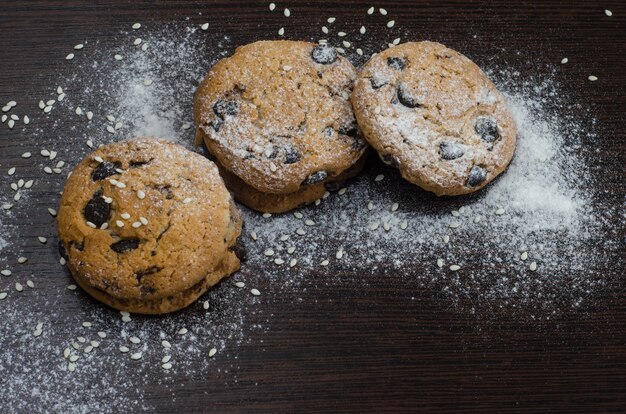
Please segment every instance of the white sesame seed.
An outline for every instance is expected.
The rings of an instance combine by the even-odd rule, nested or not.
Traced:
[[[117,227],[121,227],[120,228],[124,227],[124,222],[123,222],[120,220],[116,220],[116,223]]]
[[[145,217],[141,216],[140,216],[139,220],[143,225],[147,225],[148,224],[148,220]]]
[[[380,174],[376,176],[374,181],[377,182],[382,181],[384,179],[384,175],[382,174]]]
[[[142,358],[142,353],[140,352],[136,352],[138,353],[133,353],[130,358],[133,360],[138,360]]]
[[[449,244],[450,239],[449,235],[444,235],[443,238],[443,242],[447,244],[448,242]]]
[[[138,228],[142,225],[141,222],[137,221],[138,222],[133,222],[131,226],[134,228]]]
[[[123,125],[121,122],[118,122],[114,125],[114,129],[117,130],[121,129]],[[153,81],[150,81],[150,85],[152,82]]]
[[[0,270],[0,274],[2,274],[4,276],[11,276],[12,272],[10,270],[6,269],[5,269],[1,271]]]
[[[388,222],[384,222],[383,224],[383,228],[385,231],[389,231],[391,227],[389,223]]]
[[[589,81],[596,81],[599,79],[596,76],[592,75],[591,75],[588,77]]]
[[[605,12],[606,16],[611,17],[613,14],[611,10],[606,9]]]
[[[135,30],[137,30],[141,28],[141,24],[139,23],[135,23],[132,25],[132,29]]]
[[[86,322],[88,321],[82,323],[83,328],[84,327],[88,327],[87,328],[92,326],[92,323],[90,322]]]
[[[142,341],[137,337],[135,336],[131,336],[129,339],[130,342],[134,344],[138,344]]]
[[[130,316],[124,315],[126,316],[122,316],[121,320],[126,323],[131,321],[132,320]]]
[[[346,33],[341,31],[336,34],[340,37],[345,37],[346,35]]]
[[[397,203],[393,203],[391,207],[391,211],[394,212],[398,210],[399,206],[399,204]]]
[[[204,310],[208,310],[210,306],[210,305],[209,301],[204,301],[203,304],[203,308]]]
[[[276,265],[281,265],[285,263],[283,259],[277,258],[273,260]]]
[[[297,229],[296,232],[299,235],[305,235],[306,233],[306,231],[305,230],[300,228],[301,229]]]
[[[270,3],[269,6],[269,10],[271,11],[275,10],[276,6],[275,3]]]
[[[7,106],[2,107],[2,111],[5,112],[7,112],[11,110],[11,107],[7,105]]]
[[[290,236],[287,234],[283,235],[281,235],[280,238],[281,241],[285,241],[289,239]]]
[[[566,57],[561,60],[561,64],[565,64],[569,62],[567,61],[569,61],[567,57]]]
[[[17,121],[19,120],[19,116],[15,115],[17,114],[13,114],[10,116],[12,120]]]
[[[21,283],[17,282],[15,284],[15,288],[18,292],[22,292],[23,290],[23,285]]]
[[[122,188],[120,189],[126,188],[126,184],[121,182],[117,182],[115,185],[117,186],[115,187]]]
[[[78,339],[77,340],[81,343],[85,343],[86,341],[86,339],[84,337],[80,336],[76,338]]]
[[[106,128],[106,129],[109,133],[114,134],[115,132],[115,130],[113,126],[109,125]]]
[[[72,362],[76,362],[79,358],[79,356],[77,355],[70,355],[69,357],[69,361]]]
[[[73,284],[71,284],[67,286],[68,291],[69,290],[73,290],[72,291],[77,289],[77,285]]]
[[[8,171],[8,175],[10,176],[14,174],[16,170],[16,168],[15,167],[11,167]]]
[[[273,249],[267,249],[264,251],[264,255],[266,256],[270,256],[274,255],[274,253]]]
[[[70,372],[74,372],[76,369],[76,364],[72,362],[70,362],[67,367],[68,371]]]
[[[165,363],[161,365],[162,368],[166,370],[168,370],[172,368],[172,364],[168,362],[169,363]]]
[[[142,43],[142,39],[140,38],[136,38],[133,42],[134,45],[140,45]]]
[[[124,212],[124,213],[121,214],[121,217],[124,219],[129,219],[131,217],[129,213]]]
[[[23,256],[22,256],[17,259],[18,263],[22,264],[27,262],[28,258]]]
[[[360,27],[359,31],[361,34],[365,34],[366,33],[366,29],[365,26],[361,26],[361,29]]]
[[[290,267],[294,267],[297,263],[297,259],[293,258],[295,259],[291,259],[289,265]]]
[[[154,82],[150,79],[147,79],[143,81],[144,86],[151,86],[153,83]]]
[[[213,357],[216,354],[217,350],[216,348],[212,348],[209,352],[209,357]]]
[[[327,266],[329,264],[329,260],[325,259],[319,264],[322,266]]]
[[[374,209],[374,204],[370,201],[371,202],[368,202],[367,208],[370,212],[371,211]]]
[[[393,40],[392,44],[394,45],[398,45],[400,43],[401,39],[402,38],[397,38]]]
[[[105,332],[101,331],[100,330],[97,334],[99,337],[103,339],[107,337],[105,336],[107,336]]]
[[[1,121],[3,124],[8,118],[6,114],[4,114],[3,116],[2,114]]]
[[[343,41],[342,43],[345,48],[350,48],[351,44],[351,43],[347,41]]]
[[[358,55],[363,56],[363,52],[361,48],[357,48],[356,51]]]
[[[406,230],[408,226],[408,222],[405,220],[401,222],[400,227],[402,230]]]
[[[316,223],[312,220],[310,219],[308,219],[304,221],[305,225],[310,226],[314,226]]]
[[[8,295],[8,293],[6,292],[1,292],[0,295],[0,300],[4,300]]]
[[[62,257],[59,260],[60,265],[63,266],[66,264],[66,259]],[[69,289],[72,290],[74,289]],[[71,286],[73,286],[72,284]]]
[[[379,223],[377,222],[375,222],[371,224],[369,228],[371,229],[369,230],[377,230],[379,227]]]
[[[285,17],[289,17],[291,14],[290,10],[287,7],[286,9],[285,7],[284,12]]]
[[[250,290],[251,294],[255,296],[259,296],[261,294],[259,290],[255,288],[254,288]]]
[[[341,249],[337,251],[335,257],[338,259],[342,259],[344,254],[344,253]]]
[[[474,223],[479,223],[481,220],[481,216],[479,215],[477,215],[473,220]]]
[[[444,263],[443,259],[439,258],[438,260],[437,258],[437,266],[440,268],[442,268],[444,264]]]
[[[294,212],[294,216],[299,219],[302,219],[303,218],[303,214],[299,212],[295,211],[297,212]]]
[[[265,218],[269,218],[273,215],[270,213],[263,213],[262,217]]]
[[[13,129],[13,128],[15,124],[15,120],[12,119],[8,121],[8,125],[9,129]]]
[[[48,211],[51,216],[56,217],[57,213],[55,209],[49,208],[48,207]]]
[[[288,254],[290,254],[294,253],[295,249],[295,246],[289,246],[287,250]]]
[[[4,210],[8,210],[12,208],[13,206],[13,204],[9,203],[4,203],[2,206],[2,207]]]
[[[497,215],[503,215],[505,212],[506,211],[502,208],[498,208],[495,213]]]
[[[368,16],[369,15],[372,15],[374,13],[375,9],[374,7],[370,7],[367,11]]]
[[[257,232],[251,231],[250,233],[250,237],[254,240],[256,241],[258,238],[257,234],[255,233]]]
[[[189,204],[192,200],[193,202],[193,199],[188,197],[186,198],[182,201],[184,205],[185,204]]]
[[[138,191],[137,192],[137,197],[140,199],[144,199],[145,197],[146,196],[144,191],[140,190]]]
[[[459,227],[461,225],[457,222],[452,222],[448,225],[449,227],[454,229]]]
[[[529,270],[534,272],[535,271],[537,270],[537,264],[534,260],[533,263],[532,261],[529,267]]]
[[[201,25],[201,29],[204,31],[208,30],[209,26],[209,23],[205,23]]]
[[[329,29],[325,26],[321,26],[323,27],[321,29],[324,34],[328,34],[329,33]]]
[[[40,243],[45,244],[47,242],[47,238],[46,238],[42,236],[38,236],[38,239]]]
[[[162,347],[166,348],[167,349],[171,348],[171,346],[170,342],[166,340],[162,340],[161,343]]]
[[[520,258],[523,262],[524,261],[528,258],[528,254],[526,251],[521,253]]]
[[[28,125],[30,122],[30,118],[26,115],[24,115],[23,119],[23,123],[26,125]]]
[[[74,58],[74,54],[72,53],[71,53],[67,55],[65,59],[68,60],[72,60]]]
[[[88,111],[86,115],[87,115],[87,119],[90,120],[93,118],[93,112],[89,111]],[[88,143],[92,141],[90,140],[86,141],[88,142]],[[94,144],[90,145],[93,146],[93,145]]]
[[[185,327],[181,328],[177,333],[179,335],[184,335],[188,332],[187,328],[183,328]]]
[[[63,354],[66,359],[70,356],[71,351],[69,347],[66,347]]]
[[[45,112],[43,113],[47,113],[51,112],[52,108],[52,106],[46,106],[43,111]]]
[[[84,44],[80,44],[80,43],[74,46],[75,51],[76,50],[80,50],[84,48]]]
[[[78,350],[82,347],[81,346],[79,343],[73,342],[71,345],[74,349]]]
[[[238,282],[234,283],[235,286],[239,288],[243,288],[245,285],[245,283],[243,282]]]
[[[171,359],[171,355],[166,355],[162,358],[161,362],[164,363],[166,363],[170,361]]]
[[[119,61],[120,60],[124,59],[123,58],[121,55],[117,54],[115,56],[114,54],[114,59]]]
[[[62,94],[61,94],[57,97],[57,101],[61,102],[62,101],[63,101],[66,96],[63,92]]]
[[[395,25],[395,21],[393,20],[392,20],[388,22],[386,26],[388,27],[386,28],[391,28]]]
[[[281,36],[283,36],[285,32],[285,29],[281,27],[278,31],[278,35]]]
[[[39,108],[42,110],[44,109],[46,105],[43,100],[40,100],[38,104]]]
[[[458,265],[452,265],[448,268],[452,271],[458,271],[460,268],[460,266]]]

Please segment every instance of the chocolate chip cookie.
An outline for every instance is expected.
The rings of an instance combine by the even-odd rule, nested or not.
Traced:
[[[459,195],[473,192],[485,186],[507,167],[513,156],[516,143],[516,126],[504,97],[476,64],[461,54],[438,43],[424,41],[399,45],[375,55],[363,68],[355,84],[352,102],[358,123],[366,139],[377,150],[383,162],[398,168],[405,179],[438,195]]]
[[[215,165],[204,157],[170,142],[147,138],[142,138],[103,146],[77,164],[65,186],[58,215],[60,249],[76,282],[94,298],[117,309],[143,314],[158,314],[176,311],[189,305],[209,288],[239,268],[239,261],[233,250],[242,226],[241,216],[236,209]]]
[[[356,69],[331,46],[295,41],[261,41],[238,48],[233,55],[220,61],[210,70],[195,94],[195,119],[197,127],[196,140],[204,143],[226,174],[238,180],[225,179],[237,199],[254,209],[265,212],[282,212],[315,200],[323,194],[325,184],[344,177],[347,170],[359,165],[368,145],[360,136],[350,101]],[[262,194],[268,194],[267,199],[263,199]]]

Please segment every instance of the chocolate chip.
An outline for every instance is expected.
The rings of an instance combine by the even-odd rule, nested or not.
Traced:
[[[481,137],[481,139],[488,143],[491,143],[497,140],[500,136],[497,126],[496,121],[491,118],[487,117],[478,117],[475,122],[474,126],[475,130]]]
[[[422,106],[418,102],[416,98],[412,97],[410,92],[407,87],[404,83],[400,83],[397,89],[397,97],[399,102],[403,105],[410,108],[414,108]]]
[[[226,115],[232,116],[236,115],[238,110],[238,105],[236,101],[230,100],[217,100],[213,106],[213,110],[215,114],[219,117],[223,119]]]
[[[441,141],[439,145],[439,153],[442,159],[447,160],[453,160],[462,157],[464,154],[464,150],[462,146],[455,142],[451,141]]]
[[[129,167],[132,168],[138,168],[149,164],[152,160],[144,161],[136,161],[134,160],[130,162]]]
[[[110,247],[112,250],[118,253],[123,253],[137,249],[139,245],[139,239],[135,238],[129,239],[124,239],[112,244]]]
[[[390,154],[382,154],[384,155],[380,155],[381,160],[386,164],[395,168],[399,168],[400,164],[399,160],[394,156]]]
[[[404,58],[396,57],[388,57],[387,62],[388,66],[396,70],[400,71],[404,69],[406,64],[406,60]]]
[[[293,164],[297,162],[301,159],[301,155],[299,151],[294,148],[290,146],[286,146],[285,149],[285,153],[284,164]]]
[[[378,89],[387,84],[388,82],[381,79],[375,78],[377,77],[374,77],[370,78],[371,85],[373,89]]]
[[[310,185],[322,182],[327,178],[328,174],[324,171],[318,171],[308,176],[310,177],[308,177],[303,183],[303,185]]]
[[[235,245],[231,247],[231,249],[235,254],[242,262],[246,262],[247,260],[247,250],[244,242],[241,237],[239,238],[238,238]]]
[[[486,179],[487,175],[487,171],[483,168],[475,165],[472,168],[468,176],[467,182],[467,186],[473,187],[482,183]]]
[[[339,129],[339,134],[346,135],[350,137],[356,137],[358,133],[358,129],[355,121],[347,126],[341,126]]]
[[[317,63],[326,65],[332,63],[336,61],[338,56],[336,50],[332,47],[325,44],[321,44],[314,47],[311,53],[311,58]]]
[[[85,219],[90,222],[99,227],[103,224],[108,221],[110,214],[110,205],[103,200],[102,195],[102,190],[98,190],[92,197],[90,201],[85,205],[83,212]]]
[[[104,161],[99,164],[92,172],[92,180],[95,182],[106,178],[113,175],[117,174],[119,173],[115,170],[121,167],[121,165],[119,162],[115,162],[111,163],[111,162]]]
[[[151,267],[141,270],[135,273],[135,277],[140,281],[145,276],[151,275],[159,272],[164,268],[156,266],[151,266]]]

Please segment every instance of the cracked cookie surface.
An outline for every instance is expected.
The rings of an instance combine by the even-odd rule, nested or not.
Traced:
[[[119,309],[139,313],[166,313],[185,307],[220,280],[239,268],[239,261],[232,250],[241,231],[241,218],[214,164],[202,156],[170,142],[148,138],[142,138],[103,146],[80,162],[69,177],[64,189],[58,215],[60,249],[77,283],[98,300]]]
[[[363,67],[355,84],[352,101],[357,121],[365,137],[384,162],[399,169],[405,179],[438,195],[459,195],[473,192],[485,186],[504,170],[512,159],[515,148],[517,129],[504,97],[476,64],[461,54],[438,43],[426,41],[399,45],[377,54]]]
[[[233,56],[223,59],[214,66],[198,88],[195,97],[195,120],[197,126],[197,139],[204,141],[209,151],[223,167],[259,193],[294,196],[288,204],[298,201],[307,187],[333,180],[354,165],[365,152],[367,145],[359,135],[350,100],[356,69],[330,46],[294,41],[261,41],[237,48]]]

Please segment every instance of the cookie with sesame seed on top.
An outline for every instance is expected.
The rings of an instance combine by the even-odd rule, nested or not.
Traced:
[[[506,169],[513,156],[516,144],[517,129],[505,98],[480,68],[465,56],[438,43],[424,41],[415,43],[405,43],[388,49],[376,55],[363,67],[355,84],[352,101],[357,121],[365,137],[385,163],[399,169],[404,179],[438,195],[460,195],[480,190]]]
[[[261,41],[237,48],[233,55],[220,61],[212,68],[198,88],[195,95],[196,143],[204,142],[209,152],[223,171],[227,184],[237,199],[249,207],[264,212],[283,212],[314,201],[323,195],[328,184],[354,173],[355,166],[360,166],[367,147],[358,130],[350,100],[356,69],[331,46],[297,41]]]
[[[77,284],[97,300],[120,310],[137,313],[158,314],[172,312],[188,306],[208,289],[239,268],[239,259],[234,252],[243,222],[214,164],[202,156],[165,140],[141,138],[103,146],[82,160],[69,177],[64,189],[58,213],[59,249]]]

